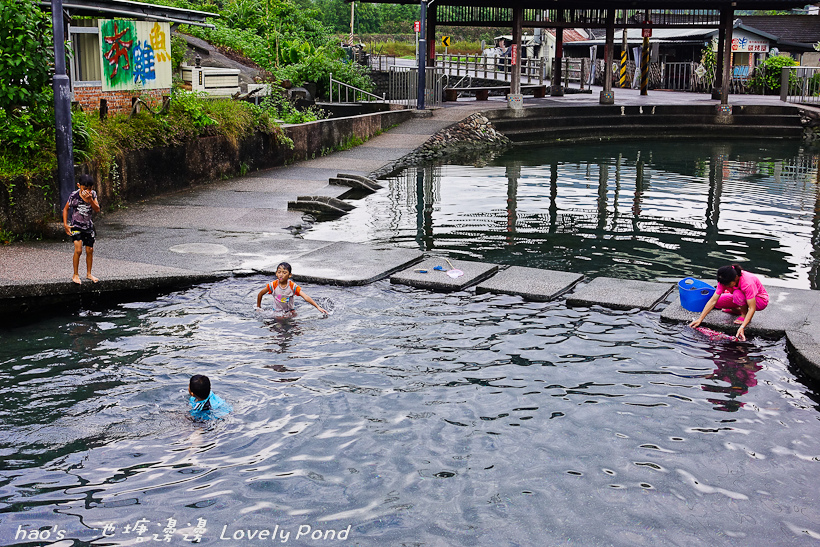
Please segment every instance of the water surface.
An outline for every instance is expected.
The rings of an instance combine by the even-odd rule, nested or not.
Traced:
[[[659,323],[658,314],[567,307],[560,302],[527,304],[516,297],[459,293],[442,295],[381,282],[359,288],[305,287],[314,298],[331,299],[336,311],[325,320],[303,303],[296,321],[267,324],[250,311],[264,279],[248,278],[203,285],[156,300],[81,312],[0,333],[0,544],[27,544],[19,533],[63,534],[61,545],[135,544],[148,535],[181,546],[200,536],[202,544],[257,545],[245,535],[260,529],[290,534],[287,545],[703,545],[815,545],[820,538],[820,455],[818,395],[788,363],[783,340],[728,345],[708,341],[687,328]],[[235,407],[228,419],[204,426],[186,418],[186,382],[194,372],[210,375],[216,392]],[[302,532],[350,531],[346,541],[295,538]]]
[[[799,288],[820,288],[820,190],[817,149],[805,149],[795,141],[676,141],[672,140],[516,148],[483,166],[451,165],[409,169],[388,180],[386,189],[356,202],[357,208],[337,221],[316,223],[304,236],[310,239],[385,242],[475,260],[633,279],[681,278],[690,275],[711,280],[718,266],[737,261],[769,282]]]

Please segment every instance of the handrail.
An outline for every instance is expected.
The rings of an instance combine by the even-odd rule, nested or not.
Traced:
[[[500,74],[503,81],[511,80],[512,68],[509,57],[490,57],[479,54],[469,55],[435,54],[435,66],[442,69],[449,75],[459,77],[463,74],[467,76],[488,78],[488,75],[496,80]],[[533,58],[525,57],[519,59],[519,65],[522,75],[531,81],[537,79],[540,85],[544,83],[546,63],[543,58]]]
[[[802,103],[820,103],[820,67],[804,66],[790,66],[781,68],[781,100],[785,102]]]
[[[338,103],[342,103],[341,96],[342,90],[344,87],[345,95],[345,102],[350,103],[350,93],[352,90],[353,98],[353,102],[386,102],[386,95],[379,96],[349,84],[334,79],[332,73],[330,73],[330,103],[333,103],[334,91],[334,82],[336,85]]]

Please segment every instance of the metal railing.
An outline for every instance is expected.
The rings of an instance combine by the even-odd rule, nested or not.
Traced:
[[[387,72],[390,66],[396,65],[396,55],[370,54],[367,60],[367,64],[372,71],[381,72]]]
[[[512,68],[509,57],[493,57],[478,55],[462,55],[436,54],[435,59],[435,66],[448,75],[458,77],[463,75],[477,78],[492,79],[507,81],[511,80]],[[528,79],[525,83],[532,83],[537,80],[541,86],[546,76],[546,64],[544,58],[519,58],[522,78]]]
[[[331,72],[330,79],[329,102],[345,103],[368,102],[386,102],[386,95],[379,96],[356,87],[334,79]],[[344,100],[342,100],[342,94],[344,91]],[[335,90],[335,98],[334,95],[334,88]]]
[[[783,67],[781,74],[781,100],[785,102],[801,103],[806,104],[811,103],[815,104],[820,103],[820,67],[798,66],[794,67]]]
[[[401,104],[408,108],[415,108],[417,104],[418,92],[418,69],[414,67],[389,66],[388,96],[390,103]],[[443,99],[443,91],[448,77],[439,67],[427,67],[425,78],[425,106],[439,106]]]

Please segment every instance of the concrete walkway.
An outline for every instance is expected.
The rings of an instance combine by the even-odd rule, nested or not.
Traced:
[[[159,195],[97,219],[98,242],[95,248],[94,274],[102,280],[98,285],[86,282],[79,286],[70,282],[72,246],[66,241],[42,241],[0,247],[0,308],[8,319],[59,303],[76,303],[80,294],[102,295],[142,289],[164,290],[235,275],[271,272],[282,259],[292,262],[298,279],[319,283],[355,285],[394,275],[392,281],[436,288],[425,275],[417,272],[423,254],[413,250],[305,240],[293,236],[302,224],[302,213],[288,210],[286,204],[301,195],[338,196],[348,189],[328,184],[328,179],[342,173],[366,175],[414,151],[436,132],[477,112],[506,107],[506,101],[500,98],[480,103],[468,98],[428,112],[429,116],[415,118],[351,150],[170,194]],[[673,302],[663,314],[666,321],[687,321],[691,318],[679,309],[672,284],[642,284],[602,278],[591,284],[565,273],[543,271],[543,278],[527,286],[527,298],[547,300],[571,291],[568,304],[650,309],[665,299]],[[770,319],[765,323],[756,318],[747,334],[787,335],[793,353],[809,374],[820,379],[820,324],[814,319],[820,312],[820,291],[791,291],[791,295],[779,292],[766,314]],[[615,90],[616,105],[719,104],[705,95],[657,91],[644,98],[636,90]],[[572,94],[561,98],[525,99],[525,106],[598,106],[599,87],[590,94]],[[596,299],[596,294],[613,294],[607,284],[620,283],[634,292],[634,304]],[[475,284],[496,273],[496,265],[460,264]],[[783,104],[776,97],[731,96],[732,104]],[[359,277],[346,266],[352,262],[367,264],[367,276]],[[532,273],[516,269],[507,274],[533,278]],[[485,282],[479,290],[493,290],[492,280]],[[80,267],[81,278],[85,271],[84,257]],[[727,328],[712,320],[708,325]],[[755,325],[766,327],[756,334]]]

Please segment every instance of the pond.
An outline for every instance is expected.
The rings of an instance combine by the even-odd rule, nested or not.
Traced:
[[[121,545],[155,538],[177,544],[255,545],[272,534],[292,545],[423,545],[680,544],[809,545],[820,539],[818,393],[789,365],[783,341],[756,340],[742,345],[714,343],[687,328],[660,323],[658,314],[567,307],[561,303],[526,303],[515,297],[459,293],[442,295],[381,282],[357,288],[307,287],[305,291],[336,308],[326,320],[306,304],[293,321],[267,323],[250,311],[262,278],[245,278],[204,285],[149,301],[91,310],[0,333],[0,454],[0,541],[5,545],[45,545],[30,538],[64,539],[53,545]],[[206,425],[187,418],[187,380],[195,372],[210,376],[215,392],[234,406],[228,418]]]
[[[784,340],[713,341],[681,325],[662,324],[658,313],[567,307],[564,302],[534,303],[508,296],[462,292],[439,294],[380,281],[363,287],[304,286],[306,292],[334,311],[327,319],[301,301],[297,318],[278,322],[251,310],[265,278],[246,277],[205,284],[148,301],[85,309],[0,333],[0,545],[262,544],[487,546],[506,545],[816,545],[820,538],[820,389],[789,362]],[[679,152],[655,143],[590,148],[588,158],[568,147],[521,151],[483,166],[446,166],[408,171],[341,220],[314,225],[304,236],[390,242],[480,260],[648,279],[708,271],[730,259],[751,263],[769,279],[807,289],[817,283],[817,156],[788,144],[754,144],[762,162],[746,165],[745,156],[719,142]],[[192,374],[208,374],[215,392],[234,407],[225,419],[204,423],[189,419],[186,387]]]
[[[448,165],[407,170],[390,179],[386,189],[358,201],[356,210],[338,220],[316,224],[303,236],[312,239],[384,242],[481,261],[645,280],[692,275],[711,280],[718,267],[733,261],[778,284],[799,288],[820,288],[820,190],[817,149],[805,149],[796,141],[736,141],[659,141],[517,148],[482,166]]]

